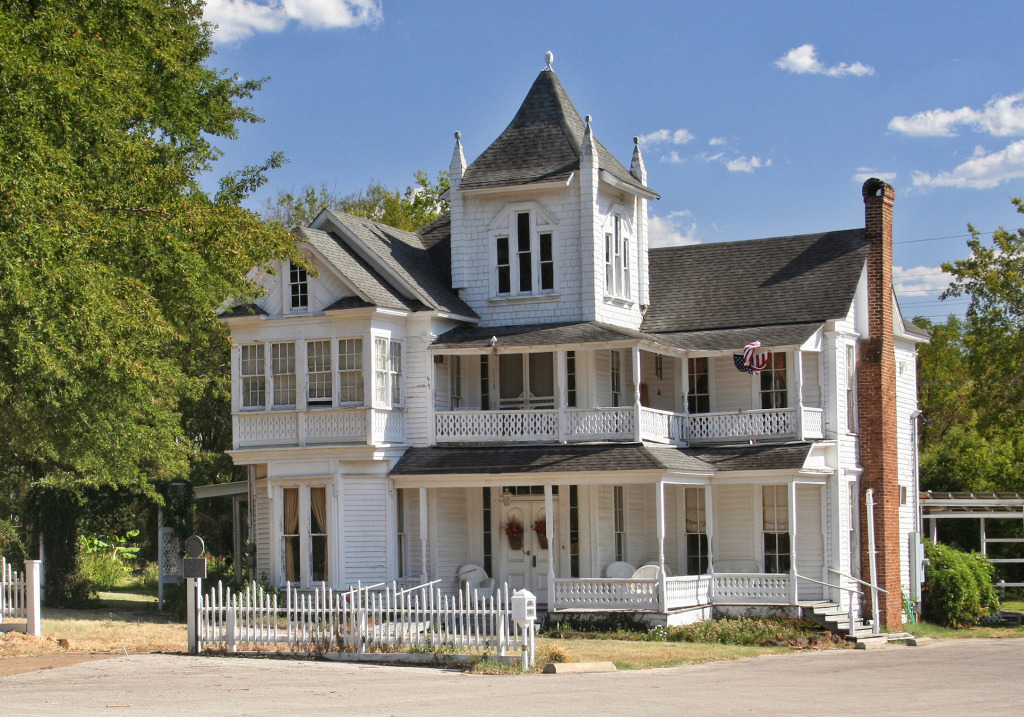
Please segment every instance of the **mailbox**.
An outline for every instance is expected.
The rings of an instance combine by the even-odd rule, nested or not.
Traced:
[[[537,614],[536,604],[537,604],[535,595],[526,589],[516,590],[511,599],[511,608],[513,620],[522,623],[527,621],[532,622],[536,620]]]

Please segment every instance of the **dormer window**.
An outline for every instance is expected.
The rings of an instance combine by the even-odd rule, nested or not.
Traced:
[[[289,281],[290,289],[290,306],[292,310],[308,308],[308,278],[306,269],[290,263]]]
[[[630,253],[629,238],[624,234],[622,216],[614,214],[609,229],[605,234],[605,261],[606,295],[624,299],[631,299],[630,260]]]
[[[496,230],[494,238],[496,273],[496,295],[501,296],[522,296],[554,291],[555,286],[555,270],[553,234],[548,228],[549,219],[533,211],[516,211],[502,214],[491,228]]]

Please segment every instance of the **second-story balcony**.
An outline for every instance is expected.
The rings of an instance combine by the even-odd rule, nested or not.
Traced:
[[[471,410],[439,411],[435,413],[435,439],[438,444],[453,443],[585,442],[604,441],[638,442],[645,441],[682,445],[710,444],[752,440],[813,440],[823,438],[823,409],[810,407],[722,412],[703,414],[677,413],[642,407],[545,410]]]
[[[320,408],[304,410],[276,410],[252,412],[238,412],[233,415],[234,448],[277,447],[297,447],[328,444],[353,444],[376,445],[388,443],[403,443],[405,439],[405,411],[366,407]]]

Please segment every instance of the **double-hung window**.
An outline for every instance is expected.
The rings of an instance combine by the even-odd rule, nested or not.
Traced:
[[[296,406],[296,358],[294,342],[272,343],[271,348],[272,358],[273,406],[287,408]]]
[[[764,568],[766,573],[786,573],[790,571],[791,563],[789,519],[788,485],[769,485],[762,487]]]
[[[610,383],[612,403],[614,407],[620,406],[622,401],[621,394],[621,353],[617,350],[610,351]]]
[[[631,298],[630,245],[629,238],[625,236],[622,217],[616,213],[611,219],[609,230],[605,234],[605,294],[609,296],[627,299]]]
[[[332,395],[333,381],[331,363],[331,340],[308,341],[306,345],[307,355],[307,406],[330,406],[332,402]]]
[[[856,368],[856,346],[852,344],[848,344],[846,350],[846,398],[847,420],[847,430],[851,433],[857,433],[857,389],[856,385],[857,381]]]
[[[615,561],[625,561],[625,511],[624,486],[613,486],[613,529]]]
[[[710,413],[709,365],[707,357],[688,358],[688,378],[687,409],[690,414]]]
[[[266,385],[264,344],[247,344],[240,347],[241,404],[243,408],[264,408],[266,404]]]
[[[308,308],[309,294],[308,274],[306,269],[294,264],[290,264],[289,277],[290,299],[290,306],[292,310]]]
[[[545,226],[539,227],[536,214],[529,211],[512,212],[507,225],[508,229],[495,236],[496,288],[498,296],[527,295],[555,290],[555,269],[553,235]]]
[[[283,559],[282,572],[285,581],[308,585],[329,580],[328,546],[327,491],[325,486],[297,486],[283,488],[282,493],[281,554]]]
[[[686,561],[688,575],[703,574],[707,572],[709,561],[709,547],[707,535],[706,518],[705,488],[684,488],[685,514]]]
[[[449,377],[450,393],[450,410],[456,410],[462,407],[463,396],[462,385],[461,356],[455,355],[450,357]]]
[[[380,406],[402,406],[403,388],[403,361],[402,344],[398,341],[390,340],[383,337],[375,337],[374,342],[374,371],[375,403]]]
[[[786,371],[786,352],[770,352],[768,359],[768,365],[760,374],[760,401],[762,409],[780,409],[788,407],[788,393]]]
[[[340,339],[338,343],[338,371],[339,379],[338,398],[340,404],[362,405],[364,400],[363,351],[362,338],[352,338],[348,339]]]

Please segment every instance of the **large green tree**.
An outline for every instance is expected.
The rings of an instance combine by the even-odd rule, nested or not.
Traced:
[[[227,296],[244,296],[253,289],[243,279],[249,269],[290,252],[289,236],[240,206],[245,196],[263,182],[263,172],[281,162],[280,156],[222,179],[213,197],[199,183],[219,154],[213,142],[234,138],[239,124],[259,120],[243,103],[259,88],[259,81],[243,82],[207,65],[212,53],[210,27],[201,22],[203,3],[195,0],[0,0],[0,432],[0,474],[18,475],[49,496],[95,486],[114,486],[155,496],[156,482],[187,477],[191,464],[202,457],[219,422],[203,420],[202,409],[209,400],[223,400],[227,338],[214,313]],[[76,501],[53,498],[53,505],[71,509]],[[74,540],[66,531],[56,541]]]
[[[366,190],[344,196],[325,184],[317,185],[308,184],[296,191],[282,191],[275,197],[266,201],[262,213],[268,221],[283,227],[306,226],[324,209],[331,209],[366,218],[408,231],[414,231],[434,220],[448,210],[448,202],[441,197],[449,188],[448,172],[439,172],[434,181],[423,171],[419,169],[414,176],[414,184],[406,187],[405,191],[391,190],[377,182],[370,182]]]
[[[920,400],[927,422],[922,432],[921,470],[924,488],[943,490],[1024,490],[1024,480],[1018,467],[1024,462],[1024,257],[1024,230],[997,229],[989,244],[971,227],[972,237],[967,244],[971,251],[967,258],[943,264],[943,269],[955,277],[943,297],[967,296],[970,302],[962,320],[952,315],[945,324],[925,325],[930,329],[931,343],[920,347]],[[1019,213],[1024,213],[1024,201],[1013,199]]]

